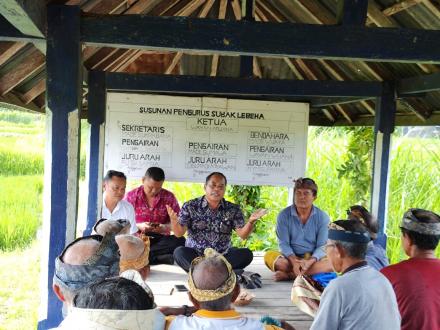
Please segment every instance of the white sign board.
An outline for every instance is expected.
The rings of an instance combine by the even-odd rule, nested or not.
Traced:
[[[200,97],[182,97],[142,94],[108,93],[105,141],[105,171],[112,169],[122,171],[130,178],[141,178],[149,166],[157,166],[164,169],[167,180],[176,181],[204,182],[206,176],[213,171],[219,171],[225,174],[229,182],[235,184],[260,185],[278,185],[291,186],[293,178],[304,175],[305,167],[309,109],[308,103],[276,102]]]

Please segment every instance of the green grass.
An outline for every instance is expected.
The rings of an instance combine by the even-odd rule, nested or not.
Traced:
[[[34,243],[25,250],[18,249],[11,252],[0,252],[0,277],[1,281],[0,290],[0,330],[12,330],[35,329],[38,318],[38,307],[40,302],[39,281],[40,267],[39,256],[40,250],[38,242],[34,241]]]
[[[8,177],[0,177],[0,250],[11,250],[28,246],[35,238],[36,233],[41,224],[42,212],[42,191],[43,189],[42,176],[12,176]]]

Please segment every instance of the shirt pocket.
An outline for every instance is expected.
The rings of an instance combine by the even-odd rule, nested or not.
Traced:
[[[223,220],[220,224],[219,228],[219,232],[223,234],[230,234],[232,231],[232,222],[229,220]]]

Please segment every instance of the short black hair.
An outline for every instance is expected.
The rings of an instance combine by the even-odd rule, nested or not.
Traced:
[[[438,245],[440,241],[440,235],[431,235],[423,234],[403,228],[401,228],[402,233],[407,235],[411,240],[419,249],[424,250],[435,250]],[[416,217],[419,222],[424,223],[440,223],[440,217],[433,212],[421,209],[412,209],[412,214]]]
[[[357,243],[341,241],[335,241],[337,245],[341,246],[346,252],[349,256],[356,259],[360,259],[364,260],[365,259],[368,243]],[[368,232],[368,230],[363,223],[356,219],[350,219],[346,220],[338,220],[333,223],[343,228],[348,231],[362,233]]]
[[[213,172],[211,173],[206,177],[205,184],[207,184],[211,178],[211,177],[216,175],[217,176],[222,176],[225,181],[225,186],[227,183],[227,179],[225,175],[223,173],[219,172]]]
[[[114,170],[109,170],[106,174],[103,180],[106,182],[111,181],[113,177],[116,177],[121,178],[127,180],[127,179],[126,175],[122,172]]]
[[[144,177],[147,177],[153,179],[153,180],[158,182],[166,180],[165,179],[165,175],[164,170],[158,167],[149,167],[145,173]]]
[[[73,301],[75,307],[89,309],[125,310],[146,310],[154,308],[154,302],[145,290],[140,285],[133,281],[120,277],[113,277],[96,282],[79,290],[76,295]]]

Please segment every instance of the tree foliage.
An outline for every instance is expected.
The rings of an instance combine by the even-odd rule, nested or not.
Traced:
[[[360,204],[364,204],[369,200],[372,177],[372,158],[374,142],[373,127],[351,127],[346,129],[349,138],[346,155],[346,160],[338,169],[338,178],[346,178],[351,184],[351,185],[355,202]]]

